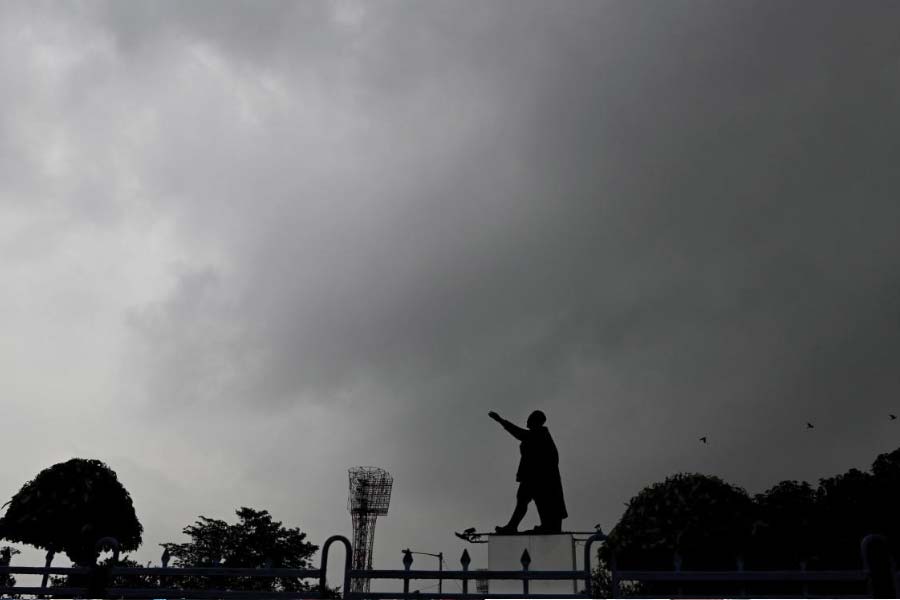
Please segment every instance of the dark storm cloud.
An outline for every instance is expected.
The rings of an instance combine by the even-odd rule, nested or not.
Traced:
[[[234,305],[220,314],[189,278],[167,308],[174,338],[192,333],[192,310],[237,327],[241,340],[219,354],[234,374],[255,365],[236,385],[255,408],[297,402],[344,402],[348,411],[338,435],[362,438],[427,505],[456,518],[508,510],[488,483],[514,465],[514,450],[482,421],[488,407],[521,418],[534,407],[546,408],[559,434],[578,516],[613,520],[622,501],[648,482],[678,469],[714,471],[759,490],[785,477],[813,478],[866,462],[892,444],[879,423],[898,391],[890,364],[898,349],[897,156],[898,47],[894,5],[670,3],[481,7],[474,16],[452,5],[377,11],[359,26],[365,52],[335,62],[354,65],[336,87],[339,99],[356,93],[366,122],[315,182],[286,172],[269,193],[285,199],[269,217],[248,200],[244,217],[256,222],[246,255],[233,257],[235,276],[210,295],[233,294]],[[819,420],[838,451],[827,455],[795,437],[804,419]],[[707,432],[722,451],[716,458],[700,457],[690,443]],[[497,453],[499,464],[475,476],[479,453]],[[758,471],[761,444],[768,447],[767,470]],[[302,173],[305,156],[292,156]]]
[[[334,472],[356,463],[381,464],[397,477],[396,509],[408,517],[382,532],[393,544],[443,546],[452,527],[501,522],[510,511],[516,448],[485,416],[490,408],[519,421],[533,408],[544,408],[560,447],[573,527],[616,522],[623,500],[675,470],[714,472],[758,492],[784,478],[814,478],[861,466],[895,445],[896,434],[881,422],[900,391],[895,375],[900,287],[898,175],[900,75],[899,8],[895,3],[694,2],[653,3],[203,3],[89,4],[81,17],[113,41],[121,68],[147,92],[137,174],[158,213],[171,220],[184,251],[170,295],[130,311],[132,353],[149,414],[173,420],[214,410],[234,423],[246,413],[302,423],[304,434],[275,443],[272,456],[251,452],[252,441],[225,448],[249,479],[297,470],[298,455],[316,455]],[[198,424],[198,447],[214,448],[220,438]],[[819,438],[800,437],[805,420],[817,421]],[[309,459],[304,476],[322,478],[327,470]],[[321,511],[333,500],[305,499]],[[433,521],[428,531],[411,523]]]

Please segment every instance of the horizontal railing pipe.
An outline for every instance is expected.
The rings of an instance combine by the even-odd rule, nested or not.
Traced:
[[[323,593],[315,590],[299,591],[272,591],[250,590],[188,590],[172,589],[108,588],[108,596],[115,598],[163,598],[167,599],[218,598],[274,599],[280,598],[309,599],[316,599],[324,597]]]
[[[533,580],[562,580],[581,579],[585,576],[583,570],[547,571],[531,571],[515,570],[493,571],[444,571],[412,570],[408,571],[402,570],[350,570],[351,578],[386,579],[414,579],[425,580],[429,579],[486,580],[500,579],[507,580],[521,580],[526,578]]]
[[[13,574],[28,574],[41,575],[45,574],[58,575],[77,574],[86,575],[92,572],[91,568],[81,567],[36,567],[14,566],[0,566],[0,574],[12,573]]]
[[[322,572],[318,569],[291,569],[269,568],[245,568],[209,567],[112,567],[110,571],[111,576],[122,575],[186,576],[204,576],[259,577],[263,578],[284,577],[318,579]]]
[[[370,592],[353,594],[353,599],[378,600],[387,600],[391,599],[400,600],[458,600],[499,599],[522,598],[522,594],[507,593],[491,594],[446,592],[412,592],[405,594],[397,592]],[[527,598],[546,599],[583,598],[583,595],[563,594],[555,593],[551,594],[535,593],[529,593]]]
[[[76,596],[84,596],[87,592],[87,587],[51,587],[29,586],[30,587],[18,586],[10,587],[0,587],[0,594],[15,594],[38,595],[56,595],[70,598]]]
[[[827,581],[838,582],[858,582],[867,580],[867,573],[863,571],[651,571],[629,571],[621,570],[617,573],[619,581],[710,582],[819,582]]]

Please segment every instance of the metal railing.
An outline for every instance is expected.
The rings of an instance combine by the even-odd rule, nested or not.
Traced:
[[[758,584],[792,583],[801,584],[799,597],[808,598],[821,597],[840,598],[896,597],[896,590],[900,589],[900,574],[888,552],[885,537],[878,535],[868,535],[861,541],[862,569],[852,570],[806,570],[805,566],[798,570],[745,570],[742,559],[736,558],[736,570],[703,571],[699,570],[681,570],[681,558],[676,554],[673,561],[673,570],[623,570],[617,568],[615,555],[611,558],[610,570],[611,584],[610,597],[620,597],[622,581],[641,583],[666,583],[677,584],[674,593],[667,591],[665,596],[677,598],[684,597],[682,586],[686,584],[721,583],[741,586],[737,593],[729,592],[728,596],[761,598],[768,596],[757,593],[748,596],[745,585]],[[858,584],[859,588],[866,587],[866,594],[811,594],[808,585],[821,583]],[[640,593],[628,595],[633,598],[648,597],[661,597],[657,591],[644,597]],[[693,591],[687,595],[692,598],[706,597]],[[723,591],[719,591],[707,597],[721,597]],[[770,597],[785,598],[784,591]]]
[[[326,584],[329,551],[332,544],[337,542],[345,546],[343,591],[349,589],[349,580],[351,553],[349,540],[342,536],[332,536],[323,543],[320,566],[316,569],[204,567],[129,567],[96,565],[89,567],[36,567],[0,566],[0,576],[7,574],[45,575],[43,586],[0,586],[0,597],[10,594],[31,595],[46,598],[135,598],[164,599],[203,598],[238,598],[257,599],[272,598],[319,599],[331,597]],[[289,591],[193,589],[168,586],[172,581],[189,576],[212,577],[236,577],[250,580],[271,578],[316,579],[318,584],[309,589]],[[137,587],[114,587],[109,585],[115,577],[129,576],[156,577],[160,587],[141,588]],[[47,586],[47,575],[85,575],[90,581],[88,586],[72,587]],[[112,563],[119,561],[118,542],[113,538],[103,538],[97,542],[98,550],[109,549],[113,551]]]
[[[403,569],[391,570],[367,569],[351,569],[352,551],[350,542],[343,536],[331,536],[322,546],[319,569],[204,567],[136,567],[105,566],[77,567],[38,567],[0,566],[0,576],[7,574],[45,575],[42,587],[20,586],[0,587],[0,596],[11,594],[37,595],[42,597],[183,599],[188,598],[241,598],[252,599],[275,598],[316,599],[332,597],[326,582],[330,549],[336,542],[345,548],[340,592],[346,600],[474,600],[526,596],[530,598],[591,598],[596,591],[591,561],[594,544],[606,538],[599,532],[584,541],[584,568],[569,570],[531,570],[531,557],[526,549],[520,557],[522,570],[470,570],[471,559],[466,549],[461,553],[459,570],[413,570],[411,553],[404,553]],[[863,566],[862,570],[796,571],[768,571],[744,570],[740,561],[732,571],[682,571],[678,559],[671,571],[627,570],[616,569],[615,556],[610,564],[610,597],[620,597],[624,581],[674,584],[675,594],[667,593],[667,597],[682,597],[680,586],[701,583],[719,583],[731,586],[771,583],[799,583],[804,587],[798,597],[813,597],[806,588],[809,584],[836,583],[867,585],[866,594],[848,595],[828,594],[828,597],[896,597],[895,591],[900,588],[900,575],[888,553],[886,541],[880,536],[867,536],[861,543]],[[306,589],[294,591],[278,591],[219,589],[190,589],[171,585],[178,579],[191,576],[245,578],[249,581],[276,578],[309,579],[317,582]],[[544,594],[531,592],[530,582],[550,580],[583,582],[581,592]],[[475,584],[479,580],[506,580],[521,581],[521,594],[480,592]],[[350,582],[360,579],[401,581],[402,591],[378,591],[354,592]],[[410,591],[411,581],[460,581],[461,592],[430,592]],[[46,575],[79,575],[86,577],[90,584],[80,587],[46,587]],[[159,587],[114,587],[109,585],[122,575],[157,579]],[[119,558],[118,543],[113,538],[98,540],[98,549],[112,549],[114,564]],[[728,596],[747,597],[744,589]],[[699,598],[704,595],[691,592],[690,597]]]

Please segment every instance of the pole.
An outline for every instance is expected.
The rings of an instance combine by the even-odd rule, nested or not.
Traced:
[[[442,583],[443,561],[443,553],[441,552],[436,554],[432,553],[425,552],[413,551],[407,549],[402,552],[410,555],[415,554],[431,556],[439,559],[439,567],[438,590],[438,594],[442,593]]]

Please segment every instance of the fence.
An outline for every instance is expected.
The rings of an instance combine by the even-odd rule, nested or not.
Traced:
[[[42,587],[0,587],[0,595],[17,594],[73,598],[146,598],[150,599],[213,598],[241,598],[252,599],[275,598],[314,599],[331,597],[326,582],[330,549],[335,542],[345,547],[341,590],[346,600],[469,600],[508,598],[509,594],[493,594],[469,587],[481,580],[521,580],[523,597],[535,598],[591,598],[595,592],[591,562],[593,544],[605,538],[600,533],[586,539],[584,550],[584,568],[579,570],[555,571],[530,571],[531,559],[526,549],[521,556],[522,569],[509,571],[469,570],[471,561],[467,549],[462,552],[459,570],[412,570],[412,554],[405,553],[402,570],[351,569],[352,550],[350,543],[344,536],[331,536],[322,546],[319,569],[196,567],[49,567],[0,566],[0,574],[32,574],[45,576]],[[887,551],[886,541],[880,536],[867,536],[862,542],[863,569],[839,571],[747,571],[739,563],[733,571],[682,571],[677,560],[673,571],[617,570],[614,559],[611,565],[611,597],[619,597],[622,581],[650,583],[663,582],[678,585],[717,583],[731,586],[758,583],[795,582],[805,587],[799,597],[810,597],[805,586],[826,582],[849,582],[867,586],[866,595],[828,595],[828,597],[894,597],[898,584],[898,571]],[[272,578],[315,579],[318,584],[302,591],[250,591],[182,588],[171,586],[171,581],[188,576],[249,578],[248,580]],[[563,580],[584,582],[581,594],[529,594],[529,582],[538,580]],[[375,580],[398,580],[402,582],[402,591],[352,592],[351,581],[360,579]],[[410,582],[419,581],[460,581],[462,593],[440,592],[436,593],[410,592]],[[109,587],[115,577],[128,575],[159,578],[160,588]],[[84,575],[90,580],[86,587],[46,587],[46,576],[51,575]],[[113,550],[113,562],[118,561],[118,543],[111,537],[98,541],[98,547]],[[680,588],[672,597],[682,597]],[[692,598],[704,597],[691,593]]]
[[[808,598],[822,597],[839,598],[894,598],[900,586],[898,570],[890,555],[885,538],[879,535],[868,535],[861,541],[862,570],[795,570],[745,570],[741,558],[736,559],[736,570],[698,571],[685,571],[681,569],[681,561],[676,553],[672,571],[660,571],[622,570],[617,568],[614,555],[610,564],[611,597],[619,597],[622,581],[630,581],[641,583],[662,583],[677,584],[673,597],[684,597],[682,586],[689,584],[703,584],[718,583],[731,589],[738,585],[737,597],[748,597],[746,586],[754,584],[794,583],[802,586],[799,597]],[[817,595],[809,593],[809,586],[823,583],[840,584],[856,584],[867,592],[859,594],[836,594],[832,592]],[[721,589],[713,595],[690,593],[690,598],[721,597],[723,593]],[[756,593],[752,594],[753,598],[771,597],[784,598],[786,594],[781,592],[772,596]],[[641,597],[641,594],[630,594],[629,597]],[[658,593],[647,597],[659,597]]]
[[[319,569],[251,568],[208,567],[55,567],[32,567],[0,566],[0,576],[7,574],[21,574],[44,575],[44,584],[40,587],[14,586],[0,586],[0,596],[11,594],[24,594],[47,598],[147,598],[151,599],[200,598],[245,598],[250,599],[281,598],[306,599],[329,598],[330,594],[326,586],[329,551],[332,544],[341,543],[345,548],[345,556],[343,589],[348,590],[351,554],[349,541],[342,536],[332,536],[323,545]],[[312,589],[300,591],[255,591],[200,589],[187,589],[176,587],[167,587],[163,584],[188,576],[213,577],[235,577],[253,579],[281,578],[316,579],[319,583]],[[158,577],[161,587],[145,588],[129,587],[125,588],[109,587],[109,583],[116,576]],[[46,587],[47,575],[81,575],[89,578],[89,585],[82,587]],[[114,563],[118,561],[119,555],[118,542],[112,538],[103,538],[97,542],[98,549],[112,549]]]

